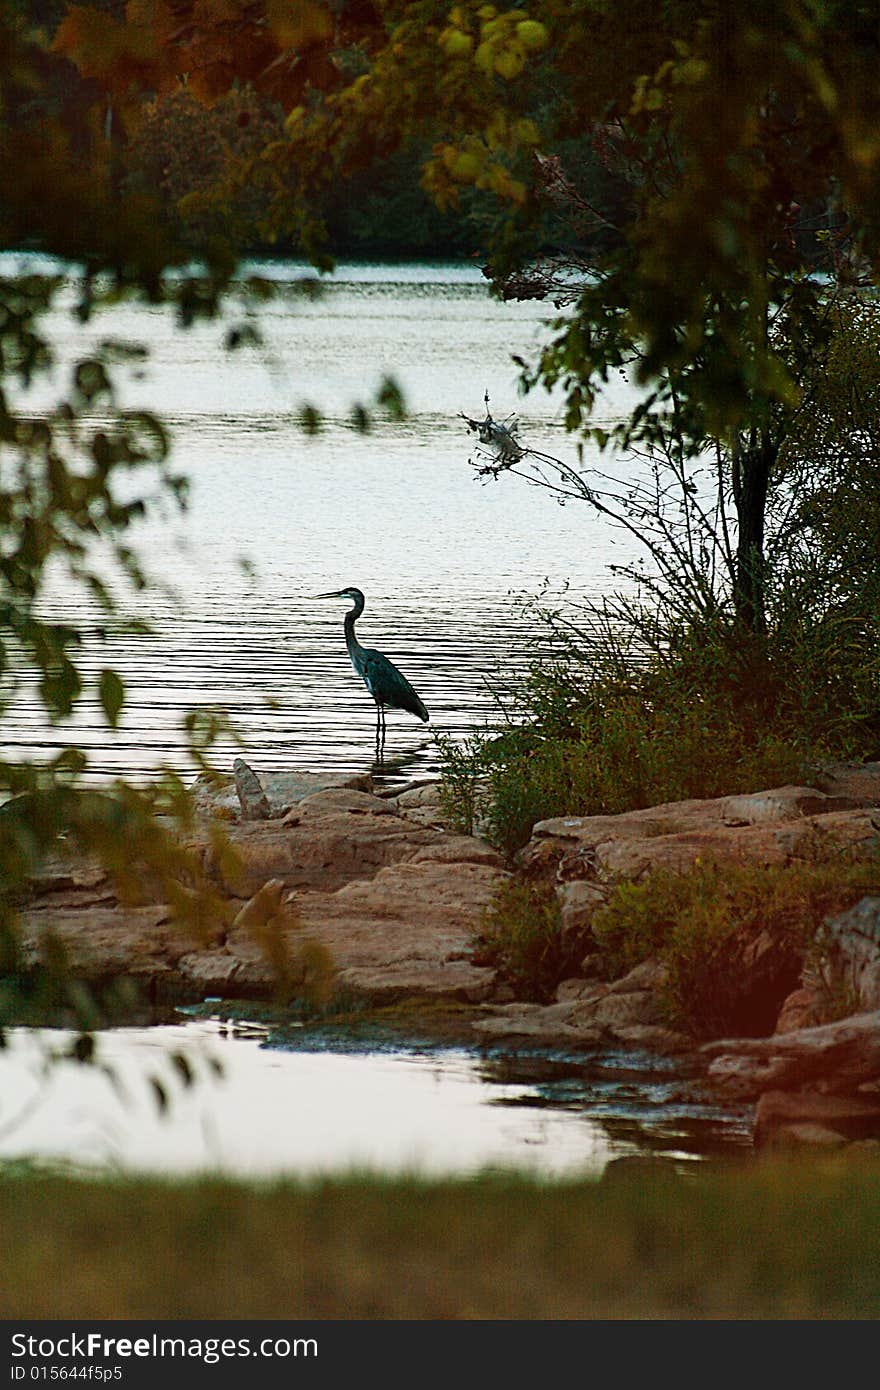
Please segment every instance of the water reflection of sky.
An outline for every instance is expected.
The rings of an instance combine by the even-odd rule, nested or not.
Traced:
[[[558,507],[551,496],[512,477],[482,486],[468,463],[473,439],[458,413],[481,416],[486,390],[496,416],[517,412],[526,442],[571,459],[573,447],[562,427],[560,398],[541,391],[520,399],[513,353],[529,356],[545,332],[547,306],[494,301],[477,267],[342,267],[318,300],[283,292],[259,314],[264,346],[225,353],[223,324],[200,324],[186,334],[175,330],[170,314],[148,306],[122,305],[83,327],[62,307],[50,317],[57,367],[29,396],[29,409],[49,410],[66,385],[70,363],[108,336],[149,345],[149,363],[120,371],[122,404],[156,408],[172,430],[174,466],[192,480],[191,504],[185,516],[155,517],[131,536],[149,572],[172,591],[149,593],[137,606],[155,625],[155,636],[117,640],[110,655],[126,680],[129,702],[118,734],[109,736],[94,705],[83,704],[75,725],[95,773],[145,774],[163,760],[180,761],[179,717],[193,703],[226,705],[258,768],[299,767],[363,770],[372,746],[374,707],[349,666],[342,635],[342,610],[309,602],[312,593],[355,583],[368,597],[359,637],[399,663],[433,714],[427,730],[405,715],[390,714],[388,751],[403,754],[409,774],[426,775],[436,766],[433,730],[461,736],[498,712],[491,683],[522,670],[534,630],[514,600],[544,587],[597,595],[611,586],[608,565],[632,558],[632,543],[579,503]],[[353,401],[367,401],[389,372],[401,383],[410,413],[399,426],[382,419],[364,436],[348,422]],[[8,749],[52,747],[62,736],[43,727],[39,708],[21,706],[5,721],[3,742]],[[298,413],[306,400],[323,409],[327,424],[313,440],[302,435]],[[599,418],[620,414],[632,392],[621,382],[610,388]],[[83,614],[82,601],[60,584],[54,600],[58,615]],[[87,669],[105,664],[108,655],[95,642],[83,659]],[[277,264],[268,269],[276,279],[306,271]],[[242,559],[254,565],[253,579],[240,568]]]
[[[432,1175],[469,1174],[488,1168],[515,1167],[548,1177],[581,1174],[598,1177],[612,1158],[654,1150],[681,1161],[707,1145],[743,1142],[735,1122],[689,1104],[678,1104],[669,1077],[631,1079],[625,1095],[613,1084],[584,1080],[584,1068],[563,1067],[556,1083],[546,1064],[487,1063],[467,1051],[345,1053],[265,1047],[266,1033],[257,1026],[229,1027],[216,1019],[148,1029],[122,1029],[98,1035],[98,1059],[108,1070],[65,1062],[41,1074],[41,1049],[65,1045],[64,1034],[11,1031],[9,1048],[0,1055],[0,1160],[27,1158],[128,1171],[193,1172],[208,1169],[238,1176],[306,1175],[359,1169]],[[196,1079],[189,1088],[171,1058],[179,1050],[186,1058]],[[170,1101],[166,1114],[157,1109],[153,1082],[158,1080]]]

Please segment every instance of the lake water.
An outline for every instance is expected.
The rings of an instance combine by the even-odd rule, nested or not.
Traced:
[[[295,1029],[215,1016],[149,1028],[118,1029],[97,1034],[97,1067],[66,1061],[45,1069],[46,1052],[69,1049],[68,1035],[11,1029],[7,1051],[0,1052],[0,1163],[25,1160],[90,1172],[222,1173],[242,1179],[364,1171],[442,1176],[513,1167],[546,1178],[580,1175],[598,1178],[613,1158],[653,1155],[679,1166],[710,1155],[729,1157],[743,1152],[750,1140],[748,1108],[723,1109],[695,1094],[669,1060],[609,1053],[594,1057],[482,1055],[466,1049],[354,1044],[340,1040],[297,1038]],[[185,1056],[192,1080],[187,1086],[174,1056]],[[167,1107],[158,1107],[155,1083],[160,1084]]]
[[[198,703],[227,709],[255,768],[363,770],[372,759],[375,706],[349,664],[341,629],[345,602],[311,602],[312,594],[355,584],[368,598],[358,637],[392,657],[420,693],[433,718],[427,727],[400,711],[389,713],[386,753],[403,759],[392,775],[400,780],[436,770],[435,730],[460,737],[499,712],[493,687],[517,678],[537,634],[516,601],[543,589],[597,595],[609,587],[608,563],[631,558],[633,544],[581,504],[557,505],[551,495],[512,477],[482,485],[468,463],[474,439],[458,413],[481,418],[485,391],[496,419],[516,412],[525,444],[573,460],[573,445],[562,427],[560,398],[542,391],[520,399],[513,354],[529,356],[546,333],[547,306],[494,301],[478,268],[458,265],[340,266],[316,300],[295,292],[307,268],[286,264],[270,268],[280,293],[259,311],[263,347],[224,351],[224,323],[177,331],[166,310],[121,305],[82,328],[63,299],[50,324],[58,358],[53,378],[36,386],[27,403],[34,412],[49,410],[67,383],[70,363],[106,337],[147,344],[149,361],[120,375],[122,404],[156,409],[171,429],[174,467],[192,480],[191,506],[185,517],[157,516],[138,527],[133,538],[151,575],[172,591],[153,590],[131,607],[151,620],[155,633],[115,640],[112,655],[129,692],[121,728],[110,736],[95,705],[84,700],[74,725],[96,779],[117,772],[140,778],[164,762],[183,768],[181,716]],[[401,385],[409,413],[403,424],[377,419],[369,435],[358,434],[349,421],[352,403],[369,400],[387,374]],[[6,749],[51,750],[61,743],[35,705],[19,707],[4,722]],[[321,408],[326,425],[314,439],[303,434],[299,413],[304,401]],[[614,418],[632,395],[622,381],[609,390],[598,421]],[[83,600],[62,584],[54,592],[53,611],[83,615]],[[98,670],[106,658],[96,643],[82,664]],[[228,767],[235,750],[224,745],[219,760]],[[252,581],[241,572],[242,559],[256,566]]]
[[[515,682],[541,635],[517,602],[544,589],[598,597],[610,587],[608,564],[632,559],[632,544],[582,505],[556,506],[552,496],[513,477],[482,486],[468,463],[474,439],[459,416],[482,417],[486,391],[496,419],[517,412],[525,444],[572,460],[558,397],[542,393],[519,399],[513,355],[530,356],[546,333],[544,306],[494,302],[478,269],[458,266],[341,266],[316,300],[294,292],[305,267],[273,266],[280,294],[260,312],[264,346],[226,353],[223,323],[178,332],[158,308],[121,306],[83,329],[70,314],[71,293],[51,316],[58,361],[51,381],[38,383],[26,404],[35,413],[50,410],[65,388],[71,363],[106,336],[147,344],[150,360],[119,380],[124,405],[157,409],[172,432],[174,467],[192,480],[191,505],[185,517],[155,516],[139,527],[133,539],[158,587],[128,606],[153,624],[153,634],[114,639],[111,656],[126,681],[127,700],[120,730],[109,733],[94,704],[84,701],[72,726],[94,777],[146,777],[164,762],[186,773],[180,724],[185,710],[204,704],[226,708],[256,769],[364,771],[373,763],[374,706],[348,661],[341,627],[345,603],[311,601],[315,593],[355,584],[368,596],[359,639],[384,651],[401,667],[432,712],[431,725],[389,712],[386,779],[424,778],[438,770],[434,731],[462,737],[498,713],[495,688]],[[367,1167],[462,1172],[510,1163],[550,1174],[600,1171],[611,1157],[654,1151],[679,1159],[745,1142],[745,1121],[681,1099],[677,1082],[663,1070],[606,1056],[591,1061],[489,1058],[465,1051],[303,1049],[264,1030],[210,1018],[158,1028],[102,1034],[99,1048],[124,1088],[116,1092],[104,1072],[69,1065],[40,1076],[41,1035],[19,1032],[0,1060],[0,1156],[183,1172],[207,1166],[246,1175]],[[45,757],[62,744],[67,732],[47,729],[38,704],[19,701],[3,718],[2,751]],[[379,419],[366,436],[351,428],[351,406],[370,399],[387,373],[402,386],[408,413],[403,424]],[[51,611],[99,623],[81,597],[60,581],[51,595]],[[201,1057],[199,1084],[185,1094],[170,1057],[181,1046]],[[597,421],[613,420],[632,397],[624,382],[610,388]],[[304,401],[326,416],[321,433],[308,439],[299,425]],[[160,1075],[172,1102],[167,1116],[156,1112],[149,1076]],[[98,670],[106,656],[93,640],[83,665]],[[221,746],[217,762],[227,768],[239,749]],[[206,1059],[222,1053],[222,1080]]]

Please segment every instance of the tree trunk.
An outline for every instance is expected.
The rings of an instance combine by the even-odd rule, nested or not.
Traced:
[[[738,532],[733,595],[736,613],[747,632],[758,635],[766,630],[765,560],[764,547],[767,499],[770,478],[780,447],[764,432],[752,431],[747,443],[739,443],[734,450],[732,480]]]

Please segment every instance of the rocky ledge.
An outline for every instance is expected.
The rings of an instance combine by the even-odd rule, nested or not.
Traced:
[[[403,999],[464,1001],[470,1008],[475,1041],[584,1050],[608,1047],[686,1054],[723,1096],[756,1102],[756,1143],[880,1143],[880,899],[866,899],[828,926],[825,991],[849,1002],[845,1018],[822,1018],[815,979],[795,981],[766,1037],[722,1039],[701,1047],[663,1023],[663,966],[648,960],[619,980],[597,979],[588,954],[581,973],[561,983],[553,1002],[543,1005],[516,1000],[492,969],[473,960],[474,936],[486,907],[511,870],[484,839],[452,833],[445,823],[436,782],[380,794],[369,779],[288,774],[258,776],[240,760],[226,782],[196,784],[199,826],[191,845],[231,908],[224,928],[197,942],[176,923],[169,905],[152,901],[126,907],[99,868],[60,861],[47,865],[21,915],[25,963],[36,966],[50,941],[61,942],[74,975],[97,988],[126,978],[152,1003],[275,996],[278,954],[307,963],[315,946],[331,961],[336,1002],[380,1005]],[[517,868],[554,881],[564,932],[581,933],[613,882],[662,866],[686,872],[699,858],[770,864],[795,860],[809,836],[828,834],[838,843],[867,849],[877,844],[880,763],[818,770],[812,786],[784,787],[749,795],[670,804],[615,816],[569,817],[538,823]],[[765,981],[777,945],[766,932],[750,942],[741,966]],[[214,832],[219,820],[239,861],[233,876]]]
[[[721,1097],[756,1103],[754,1138],[758,1146],[870,1144],[880,1150],[880,897],[868,897],[824,925],[821,978],[809,972],[793,980],[791,960],[769,930],[760,929],[744,941],[736,967],[761,1012],[770,1008],[767,1036],[719,1039],[697,1048],[695,1059]],[[555,883],[563,931],[581,934],[615,882],[637,879],[658,867],[684,873],[701,861],[767,865],[797,863],[817,840],[860,853],[876,853],[880,844],[880,762],[818,768],[813,786],[785,786],[747,795],[664,804],[620,815],[559,818],[538,823],[520,858],[520,870]],[[514,1001],[492,1007],[473,1025],[485,1036],[607,1045],[610,1036],[633,1047],[693,1054],[694,1040],[664,1027],[660,1002],[666,974],[659,961],[647,961],[615,982],[594,979],[593,957],[585,955],[582,975],[562,982],[552,1003],[542,1006]],[[828,1017],[829,999],[840,1017]]]
[[[377,1004],[413,994],[477,1001],[490,996],[494,972],[470,961],[471,934],[506,871],[500,855],[480,839],[451,833],[442,827],[437,789],[412,788],[392,797],[373,794],[370,779],[283,773],[261,779],[239,759],[228,781],[196,783],[195,795],[200,827],[190,843],[208,876],[228,900],[231,924],[202,941],[176,923],[170,907],[160,901],[124,906],[101,870],[60,860],[47,865],[20,917],[26,967],[41,960],[49,937],[61,945],[73,974],[98,989],[125,976],[149,1002],[189,1002],[211,997],[268,998],[277,994],[279,955],[296,962],[308,944],[319,946],[332,962],[335,994]],[[221,821],[226,845],[217,843],[214,830]],[[236,869],[230,873],[227,847],[235,851]],[[267,929],[274,947],[267,950]]]

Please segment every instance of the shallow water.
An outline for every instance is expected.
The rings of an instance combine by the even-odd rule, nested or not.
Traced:
[[[546,1054],[486,1055],[459,1047],[370,1046],[274,1033],[265,1025],[216,1016],[173,1025],[112,1030],[97,1035],[97,1067],[66,1061],[44,1070],[45,1049],[65,1050],[71,1039],[60,1033],[13,1030],[0,1060],[0,1163],[23,1160],[86,1171],[188,1174],[208,1171],[241,1178],[304,1177],[355,1170],[444,1176],[514,1168],[542,1177],[599,1176],[612,1159],[651,1154],[677,1165],[710,1155],[735,1155],[748,1143],[748,1112],[724,1110],[697,1098],[669,1061],[614,1053],[588,1058]],[[183,1054],[193,1077],[188,1085],[174,1057]],[[159,1109],[157,1081],[168,1104]]]
[[[110,656],[126,680],[127,700],[120,730],[109,734],[95,704],[84,700],[73,725],[97,779],[118,772],[140,778],[164,762],[184,769],[180,723],[184,710],[203,703],[227,709],[255,768],[362,770],[371,762],[376,711],[349,665],[341,628],[345,602],[312,602],[312,594],[355,584],[368,596],[359,639],[391,656],[414,685],[433,715],[428,727],[400,712],[389,713],[387,753],[405,760],[396,777],[422,776],[436,769],[435,731],[460,737],[500,712],[494,686],[515,684],[539,633],[515,600],[543,589],[597,595],[613,585],[606,566],[631,558],[631,543],[581,504],[559,507],[550,495],[513,477],[481,486],[468,462],[474,441],[458,412],[480,418],[487,390],[495,417],[518,413],[524,442],[572,460],[574,447],[562,428],[560,398],[541,392],[519,399],[513,353],[528,356],[546,336],[547,306],[495,302],[477,268],[466,266],[341,266],[315,301],[294,293],[307,268],[284,263],[269,268],[280,294],[260,311],[264,347],[223,352],[224,323],[176,332],[167,312],[122,304],[83,329],[63,305],[51,317],[57,360],[52,381],[39,383],[26,402],[34,413],[49,410],[65,386],[71,362],[102,338],[141,341],[150,349],[149,362],[119,374],[121,404],[157,409],[172,431],[174,467],[192,480],[191,504],[185,516],[157,516],[137,528],[132,538],[150,573],[171,592],[153,590],[128,606],[154,623],[154,635],[116,638]],[[64,735],[47,727],[37,703],[16,702],[0,733],[4,749],[48,753],[60,746]],[[409,412],[402,425],[378,418],[370,434],[358,434],[349,423],[352,401],[367,401],[387,373],[398,378]],[[88,617],[88,605],[59,579],[51,603],[57,616]],[[325,411],[326,425],[314,439],[302,434],[298,411],[305,400]],[[598,422],[618,415],[633,392],[623,381],[610,386]],[[105,665],[107,655],[93,639],[82,661],[88,671]],[[227,767],[236,750],[224,743],[218,761]],[[242,559],[255,565],[252,580],[241,569]]]
[[[108,731],[94,702],[83,700],[71,725],[94,777],[147,777],[163,764],[188,772],[180,723],[186,710],[204,704],[227,709],[245,747],[219,746],[221,768],[240,752],[259,770],[364,771],[372,766],[374,705],[348,663],[341,626],[345,603],[313,602],[310,595],[354,584],[368,595],[358,635],[398,663],[432,712],[430,726],[390,711],[385,780],[404,781],[437,771],[436,732],[460,738],[497,716],[543,636],[517,600],[543,590],[598,597],[615,585],[607,566],[633,559],[633,544],[582,505],[559,507],[550,494],[513,478],[481,486],[468,462],[474,440],[458,413],[479,418],[487,391],[495,418],[518,413],[524,443],[573,460],[557,395],[518,396],[514,353],[528,357],[546,337],[546,306],[494,302],[477,268],[458,266],[341,266],[317,300],[295,292],[305,266],[258,266],[277,281],[280,294],[260,312],[263,348],[223,351],[228,321],[178,333],[166,312],[123,304],[84,329],[71,315],[72,291],[52,315],[56,370],[25,401],[34,414],[50,411],[65,387],[70,364],[105,337],[144,342],[151,356],[118,380],[122,404],[157,409],[172,432],[174,467],[192,480],[186,516],[154,515],[131,538],[158,586],[126,606],[153,625],[152,635],[114,636],[108,656],[124,677],[128,694],[119,730]],[[98,1039],[115,1077],[70,1064],[39,1077],[40,1034],[19,1032],[0,1060],[0,1155],[182,1173],[209,1167],[236,1174],[334,1171],[354,1166],[460,1172],[511,1164],[548,1174],[601,1171],[612,1157],[656,1151],[678,1159],[739,1147],[746,1138],[745,1118],[691,1103],[663,1065],[605,1055],[591,1061],[444,1050],[306,1049],[261,1030],[207,1019],[171,1027],[115,1030]],[[3,712],[0,752],[46,758],[68,741],[71,730],[48,728],[37,700],[21,699]],[[366,436],[351,428],[351,403],[368,400],[387,373],[401,384],[409,413],[401,425],[379,418]],[[95,673],[109,658],[97,635],[102,618],[58,576],[47,608],[91,627],[81,665]],[[611,384],[595,422],[608,423],[633,399],[623,381]],[[182,1046],[194,1058],[199,1083],[187,1091],[171,1057]],[[315,439],[303,435],[298,413],[307,400],[327,417]],[[167,1115],[158,1113],[151,1074],[171,1098]],[[208,1057],[224,1060],[224,1078],[215,1076]]]

